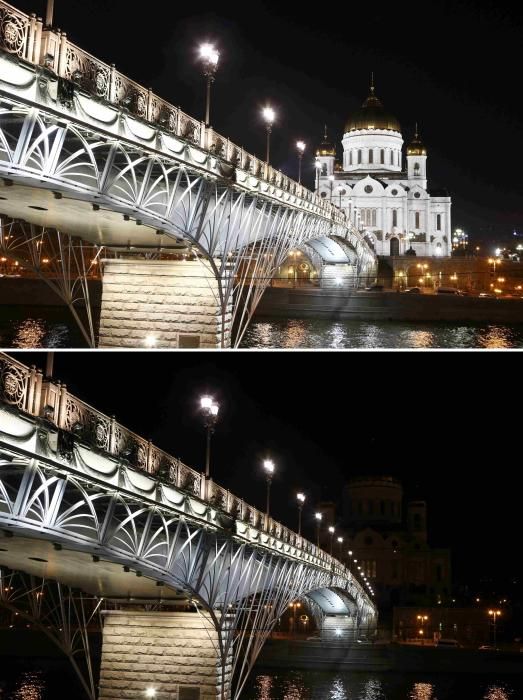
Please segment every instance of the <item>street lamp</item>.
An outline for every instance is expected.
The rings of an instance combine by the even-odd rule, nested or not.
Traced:
[[[315,516],[317,523],[317,546],[319,549],[320,545],[320,530],[322,518],[323,517],[322,513],[316,511]]]
[[[338,537],[337,539],[339,547],[339,555],[341,561],[341,554],[343,541],[343,537]]]
[[[306,148],[306,144],[302,141],[298,141],[296,145],[298,152],[299,171],[298,174],[299,175],[298,179],[298,183],[301,184],[302,162],[304,152]]]
[[[494,644],[494,648],[496,648],[496,627],[497,617],[501,616],[501,611],[499,610],[489,610],[488,612],[489,616],[493,618],[493,630]]]
[[[329,526],[328,530],[331,536],[330,543],[330,554],[332,557],[333,549],[333,539],[335,530],[334,526]]]
[[[275,468],[274,462],[271,460],[264,460],[263,465],[264,469],[266,473],[267,489],[266,510],[266,515],[269,519],[270,501],[270,489]]]
[[[219,409],[219,405],[215,403],[212,397],[208,396],[202,396],[200,402],[202,411],[204,418],[204,424],[207,433],[206,452],[205,479],[209,479],[210,473],[210,456],[211,436],[214,432],[214,427],[217,421]]]
[[[421,639],[423,645],[424,642],[424,637],[425,629],[424,625],[428,620],[428,616],[426,615],[417,615],[417,619],[419,623],[421,628],[419,632]]]
[[[301,536],[301,527],[302,513],[303,505],[306,499],[305,495],[301,492],[297,494],[298,508],[298,535]]]
[[[332,204],[333,196],[333,185],[335,178],[335,176],[333,175],[329,175],[328,180],[329,178],[330,186],[330,201]]]
[[[266,161],[267,165],[269,165],[270,153],[270,136],[272,132],[272,127],[276,117],[276,113],[269,105],[262,110],[262,115],[264,120],[266,124],[267,138]]]
[[[351,568],[352,560],[353,551],[352,550],[348,550],[349,560],[349,573],[351,572]]]
[[[205,124],[208,128],[210,124],[210,112],[211,86],[215,79],[215,76],[219,61],[220,55],[213,45],[208,43],[206,43],[201,45],[199,49],[200,55],[203,65],[203,70],[206,81],[206,103]]]

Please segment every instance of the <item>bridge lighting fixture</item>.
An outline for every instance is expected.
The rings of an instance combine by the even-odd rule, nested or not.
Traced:
[[[333,541],[335,529],[334,526],[329,526],[328,530],[331,536],[330,541],[330,554],[332,557],[333,551]]]
[[[272,132],[272,128],[276,117],[276,113],[270,106],[266,106],[262,111],[262,116],[264,120],[266,125],[267,137],[266,160],[267,165],[269,165],[270,157],[270,137]]]
[[[275,469],[274,461],[267,459],[263,461],[263,467],[265,471],[266,475],[267,490],[266,505],[266,515],[269,519],[270,507],[270,489]]]
[[[214,432],[214,428],[217,421],[219,410],[219,404],[216,403],[212,397],[206,395],[201,397],[200,401],[200,405],[204,420],[204,425],[206,429],[206,454],[205,479],[208,480],[210,476],[210,457],[211,437]]]
[[[145,690],[145,697],[150,698],[155,698],[157,694],[157,692],[155,688],[150,687]]]
[[[154,335],[151,334],[147,335],[145,339],[145,343],[146,347],[152,348],[156,346],[157,342],[157,338]]]
[[[298,153],[298,162],[299,166],[298,171],[298,183],[301,184],[302,167],[302,163],[304,152],[306,148],[306,144],[302,141],[297,141],[296,146]]]
[[[317,546],[319,549],[320,545],[320,531],[321,523],[323,516],[324,515],[320,512],[316,512],[315,515],[316,520],[317,524]]]
[[[303,506],[306,499],[305,495],[301,492],[297,494],[298,508],[298,535],[302,536],[301,535],[301,530],[302,512]]]
[[[211,86],[214,81],[220,57],[219,53],[211,43],[205,43],[200,46],[199,50],[200,58],[203,64],[203,70],[206,81],[206,103],[205,124],[208,128],[210,125],[210,112],[211,90]]]

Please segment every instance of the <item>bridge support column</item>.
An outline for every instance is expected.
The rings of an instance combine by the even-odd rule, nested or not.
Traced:
[[[321,282],[321,288],[330,289],[351,289],[358,286],[357,273],[357,267],[347,264],[336,264],[334,265],[324,265],[322,269]]]
[[[222,685],[222,664],[219,651],[217,632],[208,615],[188,612],[162,612],[110,611],[105,614],[103,638],[99,700],[128,699],[142,700],[146,695],[147,689],[154,689],[158,699],[197,700],[227,700],[230,696],[231,658],[226,660]]]
[[[357,629],[354,619],[348,615],[340,614],[335,615],[326,615],[324,618],[321,631],[321,639],[326,641],[337,642],[351,642],[357,640]]]
[[[232,304],[222,313],[218,283],[210,269],[198,261],[156,261],[120,259],[105,261],[104,268],[99,347],[211,348],[231,346],[231,333]]]

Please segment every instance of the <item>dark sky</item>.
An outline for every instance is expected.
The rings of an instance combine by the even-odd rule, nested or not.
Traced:
[[[352,475],[389,474],[401,478],[408,494],[427,499],[429,512],[429,537],[431,544],[452,547],[456,578],[474,586],[482,577],[493,576],[503,584],[520,573],[521,492],[518,473],[521,420],[518,399],[519,354],[515,353],[255,353],[60,353],[55,355],[55,378],[66,382],[71,391],[103,412],[115,415],[120,422],[198,470],[204,470],[205,434],[198,408],[200,394],[210,392],[221,405],[220,418],[212,444],[212,472],[217,482],[264,510],[265,484],[260,462],[271,457],[277,466],[271,497],[273,515],[291,527],[297,527],[296,492],[304,489],[308,498],[304,514],[305,534],[314,539],[313,506],[321,499],[340,501],[343,483]],[[45,366],[45,353],[10,353],[25,362]]]
[[[259,107],[269,100],[280,114],[273,135],[272,163],[294,177],[298,168],[293,146],[298,137],[315,146],[326,122],[339,145],[345,120],[367,95],[370,72],[374,70],[378,96],[400,120],[405,140],[409,140],[417,120],[429,151],[428,169],[431,187],[447,186],[453,197],[453,224],[466,229],[475,242],[523,231],[523,206],[521,156],[523,145],[519,68],[521,61],[523,6],[504,0],[496,2],[455,0],[451,1],[347,3],[319,3],[311,10],[290,2],[166,2],[162,0],[55,0],[55,24],[67,31],[71,39],[100,58],[116,63],[119,69],[194,116],[203,117],[204,85],[196,58],[196,46],[203,40],[213,40],[223,56],[215,87],[211,121],[217,130],[259,156],[264,153],[264,130],[259,117]],[[44,14],[46,0],[12,0],[21,9]],[[306,177],[312,186],[313,153],[310,149]]]

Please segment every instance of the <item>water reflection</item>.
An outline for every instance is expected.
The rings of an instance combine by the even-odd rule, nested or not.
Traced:
[[[362,692],[359,696],[360,700],[386,700],[386,696],[383,692],[382,684],[380,680],[376,678],[371,678],[366,682]]]
[[[504,688],[499,685],[493,685],[488,687],[486,692],[484,696],[484,700],[509,700],[512,694],[510,690]]]
[[[262,319],[254,321],[247,330],[242,344],[243,348],[276,348],[349,349],[353,348],[372,349],[426,349],[435,348],[496,349],[523,348],[523,325],[495,325],[491,326],[463,325],[456,326],[445,323],[417,324],[413,323],[391,322],[334,321],[307,319]]]
[[[20,348],[40,348],[44,346],[43,341],[46,335],[46,326],[44,321],[40,319],[28,319],[21,322],[15,326],[15,331],[13,339],[13,347]]]
[[[42,700],[45,689],[45,684],[42,672],[37,671],[23,673],[12,696],[12,700]]]
[[[409,700],[436,700],[433,694],[434,690],[434,687],[431,683],[419,682],[414,684],[414,685],[409,696]]]

